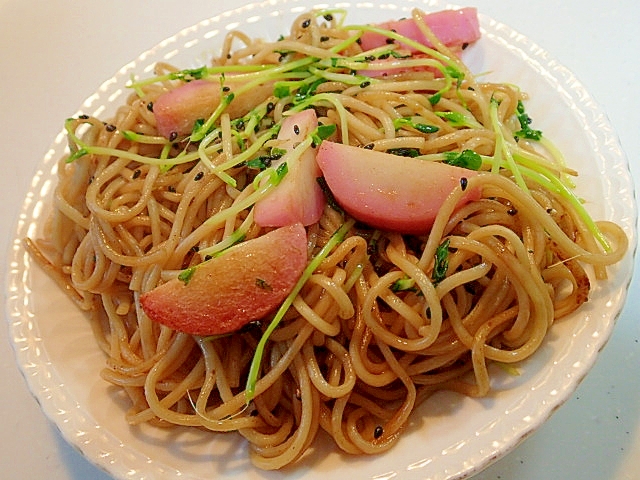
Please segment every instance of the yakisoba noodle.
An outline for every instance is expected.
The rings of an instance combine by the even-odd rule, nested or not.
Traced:
[[[584,266],[592,265],[597,279],[606,279],[605,267],[622,259],[627,240],[620,227],[608,222],[591,223],[571,192],[566,178],[573,173],[554,155],[539,152],[545,141],[513,140],[515,132],[525,128],[517,120],[523,94],[512,84],[479,83],[446,47],[436,42],[438,60],[397,59],[412,67],[364,82],[348,68],[324,63],[314,92],[296,103],[295,91],[243,107],[247,111],[256,108],[264,114],[239,121],[223,111],[200,141],[158,137],[152,106],[158,96],[196,74],[158,64],[156,80],[134,84],[135,92],[108,123],[89,116],[68,121],[73,159],[61,159],[54,210],[45,239],[27,243],[31,252],[87,313],[107,361],[102,377],[123,389],[131,400],[128,422],[203,427],[215,432],[236,431],[249,441],[252,463],[263,469],[278,469],[300,458],[321,429],[327,431],[340,449],[351,454],[375,454],[389,449],[403,432],[414,409],[432,393],[444,389],[478,397],[490,393],[489,363],[514,364],[534,354],[554,321],[570,313],[587,300],[591,283]],[[176,332],[151,321],[141,309],[138,297],[181,271],[242,238],[255,238],[268,231],[253,223],[250,204],[258,171],[247,161],[269,154],[271,134],[265,136],[295,106],[315,109],[321,124],[337,126],[331,140],[373,149],[420,156],[427,161],[443,161],[445,152],[475,151],[485,173],[469,177],[467,188],[482,188],[482,198],[455,210],[462,186],[449,196],[428,236],[412,236],[371,229],[328,205],[318,223],[307,227],[310,260],[341,227],[349,229],[313,273],[265,345],[259,377],[248,406],[246,392],[248,369],[269,317],[225,338],[203,338]],[[305,13],[294,22],[289,36],[271,44],[234,31],[227,35],[221,54],[208,73],[213,82],[231,81],[232,67],[222,77],[219,72],[233,65],[285,65],[310,55],[320,62],[337,58],[368,63],[355,39],[361,30],[342,27],[342,12]],[[397,127],[399,117],[439,127],[436,133],[422,133],[414,124]],[[271,90],[279,83],[303,78],[292,69],[278,77],[266,77]],[[370,55],[385,56],[402,50],[392,42]],[[254,101],[251,91],[236,95],[230,106]],[[454,66],[463,76],[432,68],[433,64]],[[249,68],[234,74],[255,79],[260,71]],[[232,162],[254,146],[252,157]],[[436,282],[433,269],[444,269]]]

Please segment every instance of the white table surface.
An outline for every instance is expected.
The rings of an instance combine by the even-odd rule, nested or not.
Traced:
[[[0,161],[3,168],[0,178],[0,251],[4,255],[9,249],[17,213],[36,167],[67,116],[71,115],[97,86],[140,53],[183,28],[222,11],[226,2],[211,0],[157,0],[150,2],[131,0],[0,0]],[[636,275],[631,285],[631,294],[611,338],[594,367],[570,399],[546,424],[508,455],[474,478],[478,479],[617,480],[640,478],[640,316],[639,283]],[[640,3],[635,0],[542,0],[523,2],[504,0],[469,0],[469,4],[527,36],[572,70],[607,113],[628,156],[635,184],[640,186],[640,101],[638,97],[640,84],[639,37]],[[44,417],[16,365],[5,322],[0,328],[0,476],[9,479],[41,479],[72,480],[109,478],[63,440],[53,425]],[[2,272],[2,290],[6,292],[6,273]],[[239,6],[247,0],[236,0],[234,6]]]

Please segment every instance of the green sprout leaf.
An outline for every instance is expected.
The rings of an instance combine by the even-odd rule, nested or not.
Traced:
[[[421,155],[419,148],[409,148],[403,147],[401,148],[394,148],[386,150],[386,152],[394,155],[414,158]]]
[[[337,128],[333,123],[329,125],[319,125],[311,134],[313,146],[316,147],[320,145],[322,141],[328,138],[335,132]]]
[[[184,283],[186,285],[187,285],[193,276],[195,272],[195,267],[191,267],[184,270],[178,275],[178,279]]]
[[[285,84],[280,83],[276,83],[274,87],[274,96],[277,98],[285,98],[291,95],[291,91],[289,86]]]
[[[280,307],[260,339],[256,349],[251,363],[246,385],[245,394],[245,399],[247,405],[254,399],[255,391],[265,347],[272,333],[277,327],[303,286],[322,262],[331,252],[334,248],[342,242],[354,224],[356,220],[350,219],[339,228],[322,248],[311,260],[303,272],[298,281]]]
[[[530,126],[532,120],[526,112],[523,102],[519,100],[517,105],[517,109],[516,116],[522,129],[516,132],[515,133],[516,138],[522,138],[539,141],[542,137],[542,131],[533,129]]]
[[[439,127],[432,125],[424,123],[419,122],[420,118],[410,117],[404,117],[400,118],[397,118],[393,120],[394,129],[398,130],[404,127],[410,127],[415,129],[424,134],[434,133],[438,131]]]
[[[482,165],[482,159],[480,155],[474,151],[469,149],[466,149],[461,152],[444,152],[444,163],[472,170],[479,170]]]
[[[175,80],[181,80],[187,82],[194,80],[201,79],[207,77],[209,74],[208,68],[205,66],[193,69],[186,69],[171,73],[169,76],[170,79]]]

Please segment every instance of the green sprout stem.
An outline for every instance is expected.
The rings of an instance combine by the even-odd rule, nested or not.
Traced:
[[[502,124],[499,119],[498,114],[498,103],[493,97],[490,101],[490,108],[489,112],[492,125],[496,137],[495,144],[495,155],[500,161],[503,157],[507,167],[513,174],[517,185],[526,192],[528,192],[528,188],[516,163],[512,156],[511,151],[505,137]]]
[[[340,125],[342,140],[343,144],[349,144],[348,113],[346,109],[340,100],[339,95],[340,94],[322,93],[320,94],[314,95],[303,101],[291,108],[291,111],[301,111],[313,105],[323,102],[327,102],[334,106],[340,119]]]
[[[246,404],[249,404],[255,396],[256,385],[266,345],[271,335],[276,329],[304,285],[315,271],[334,248],[342,242],[354,224],[356,220],[350,219],[343,224],[332,236],[329,240],[314,257],[310,261],[295,285],[278,310],[263,334],[257,346],[251,363],[246,385],[245,394]]]
[[[127,130],[120,132],[123,138],[130,141],[142,144],[149,144],[164,145],[170,143],[166,138],[162,136],[153,135],[146,135]]]
[[[375,26],[371,25],[352,25],[345,28],[351,31],[371,32],[386,37],[395,41],[406,45],[420,52],[428,55],[439,60],[443,64],[454,67],[456,66],[449,57],[436,50],[396,32]]]
[[[612,248],[608,240],[596,223],[587,211],[583,203],[575,194],[570,185],[566,184],[555,172],[542,164],[531,160],[530,154],[523,155],[517,151],[513,153],[513,158],[520,163],[517,168],[520,174],[548,190],[558,195],[568,201],[575,209],[579,217],[583,221],[585,225],[606,252],[611,252]],[[507,167],[504,163],[496,165],[498,161],[497,157],[482,156],[483,162],[488,162],[492,167],[503,168]]]
[[[249,230],[253,224],[253,210],[251,210],[243,222],[233,233],[211,247],[203,248],[198,251],[199,255],[203,258],[215,257],[220,255],[230,247],[244,240]]]
[[[261,172],[256,177],[253,183],[254,191],[241,200],[205,220],[204,224],[208,226],[215,226],[220,225],[227,221],[228,219],[237,215],[244,210],[248,208],[267,195],[272,189],[276,187],[287,173],[287,162],[281,164],[276,168],[271,167]]]
[[[266,142],[274,137],[278,132],[281,126],[277,125],[268,130],[259,137],[254,143],[241,153],[218,165],[213,167],[213,173],[218,174],[224,171],[237,166],[256,155]]]
[[[142,87],[156,83],[177,80],[187,81],[205,78],[209,76],[218,75],[228,73],[233,73],[246,72],[245,78],[249,78],[265,71],[274,68],[270,65],[225,65],[198,69],[186,69],[161,75],[138,81],[132,81],[127,87],[138,90]]]

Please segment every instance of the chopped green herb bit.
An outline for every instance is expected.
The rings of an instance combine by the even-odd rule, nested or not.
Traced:
[[[437,132],[439,129],[439,127],[432,125],[421,123],[417,123],[413,125],[414,128],[424,134],[433,133]]]
[[[424,134],[434,133],[438,131],[440,127],[419,122],[418,119],[410,117],[403,117],[401,118],[397,118],[393,120],[393,124],[395,129],[397,130],[406,126],[413,128]]]
[[[271,158],[266,155],[265,156],[261,156],[247,161],[245,165],[249,168],[263,170],[267,168],[271,165]]]
[[[257,277],[255,283],[256,287],[257,287],[263,290],[271,291],[272,289],[271,285],[269,283],[262,279],[258,278]]]
[[[273,147],[268,155],[263,155],[253,159],[247,161],[246,163],[247,167],[257,169],[263,170],[271,166],[272,162],[280,159],[287,153],[286,150]]]
[[[419,291],[415,287],[415,281],[408,277],[400,279],[393,283],[390,288],[392,292],[409,291],[415,292]]]
[[[344,211],[337,202],[326,181],[325,177],[317,177],[316,180],[320,186],[325,196],[327,203],[331,208],[340,213],[344,215]]]
[[[449,248],[450,240],[446,238],[439,246],[436,250],[435,257],[435,262],[432,274],[432,280],[435,285],[445,279],[448,268],[448,264]]]
[[[388,52],[391,56],[397,59],[411,58],[411,54],[403,54],[395,50],[392,50]]]
[[[391,148],[393,149],[388,149],[386,152],[394,155],[414,158],[420,156],[421,154],[419,149],[417,148]]]

